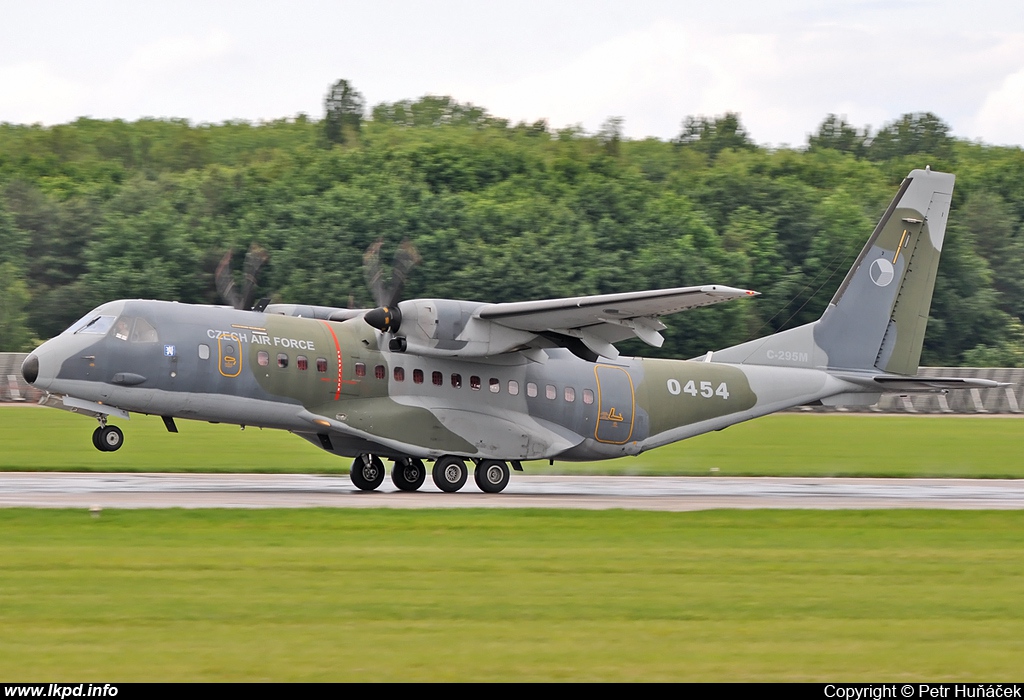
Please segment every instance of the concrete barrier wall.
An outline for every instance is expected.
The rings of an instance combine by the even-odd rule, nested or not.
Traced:
[[[980,413],[1007,414],[1020,414],[1024,405],[1024,369],[1004,368],[947,368],[921,367],[919,374],[925,376],[946,376],[979,378],[1011,383],[1010,387],[952,392],[945,394],[913,394],[906,396],[885,394],[875,407],[801,407],[795,410],[829,412],[944,413],[976,414]],[[23,381],[20,367],[27,353],[0,353],[0,401],[37,402],[43,394]]]

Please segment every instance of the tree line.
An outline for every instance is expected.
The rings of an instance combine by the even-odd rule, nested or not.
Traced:
[[[125,296],[220,304],[213,273],[226,251],[235,249],[234,274],[241,280],[242,252],[255,242],[270,254],[258,281],[258,294],[282,301],[344,306],[372,306],[362,269],[362,253],[379,238],[385,262],[405,239],[413,243],[423,260],[407,281],[405,297],[443,297],[498,302],[714,283],[757,289],[763,296],[670,317],[662,349],[623,344],[623,352],[684,358],[812,320],[820,315],[902,179],[913,168],[928,166],[958,175],[922,360],[923,364],[1024,366],[1024,151],[956,139],[933,113],[908,114],[874,132],[829,114],[803,147],[772,149],[754,143],[736,114],[686,117],[675,140],[625,138],[621,119],[610,118],[596,133],[502,120],[478,106],[433,96],[366,107],[363,97],[344,80],[329,89],[322,120],[306,116],[261,123],[192,124],[184,120],[79,120],[56,126],[0,124],[0,350],[25,350],[58,333],[98,303]]]

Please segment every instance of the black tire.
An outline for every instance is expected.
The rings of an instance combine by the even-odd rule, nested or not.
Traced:
[[[118,450],[123,444],[124,439],[123,432],[117,427],[112,425],[108,425],[100,429],[98,436],[98,442],[102,451],[112,452]]]
[[[508,465],[504,462],[496,460],[483,460],[476,468],[474,472],[474,477],[477,485],[481,491],[488,493],[499,493],[504,490],[509,481],[510,473]]]
[[[103,428],[99,426],[97,426],[92,435],[92,441],[95,448],[100,451],[106,451],[101,441],[101,435]]]
[[[354,460],[350,471],[350,475],[353,485],[364,491],[374,491],[384,482],[385,470],[383,463],[379,457],[364,452]]]
[[[457,492],[464,486],[468,478],[468,470],[464,460],[455,456],[446,456],[435,461],[432,471],[432,478],[436,486],[442,491],[449,493]]]
[[[421,460],[413,458],[406,458],[395,462],[391,474],[394,485],[401,491],[412,492],[417,490],[421,487],[425,480],[426,475],[425,466]]]

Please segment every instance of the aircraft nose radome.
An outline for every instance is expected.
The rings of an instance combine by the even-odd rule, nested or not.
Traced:
[[[32,352],[24,361],[22,365],[22,375],[29,384],[34,384],[38,377],[39,373],[39,361],[37,356]]]

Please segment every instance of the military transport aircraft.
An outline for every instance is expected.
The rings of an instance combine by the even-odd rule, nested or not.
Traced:
[[[399,490],[416,491],[426,479],[424,460],[433,461],[432,479],[443,492],[455,492],[466,484],[471,461],[478,488],[490,493],[502,492],[509,480],[509,464],[518,471],[525,460],[596,460],[630,455],[800,404],[871,405],[884,393],[1000,386],[985,380],[916,377],[955,176],[924,170],[910,172],[819,321],[684,361],[621,357],[613,344],[634,337],[660,347],[663,316],[732,299],[755,297],[755,291],[712,285],[512,303],[419,299],[363,310],[301,305],[259,305],[253,310],[142,300],[120,300],[104,304],[30,354],[21,368],[27,382],[48,392],[41,403],[98,418],[92,442],[101,451],[116,451],[124,441],[122,431],[107,420],[134,412],[162,416],[168,431],[177,432],[176,417],[287,430],[334,454],[354,457],[351,478],[358,489],[373,490],[385,479],[384,458],[393,461],[392,481]]]

